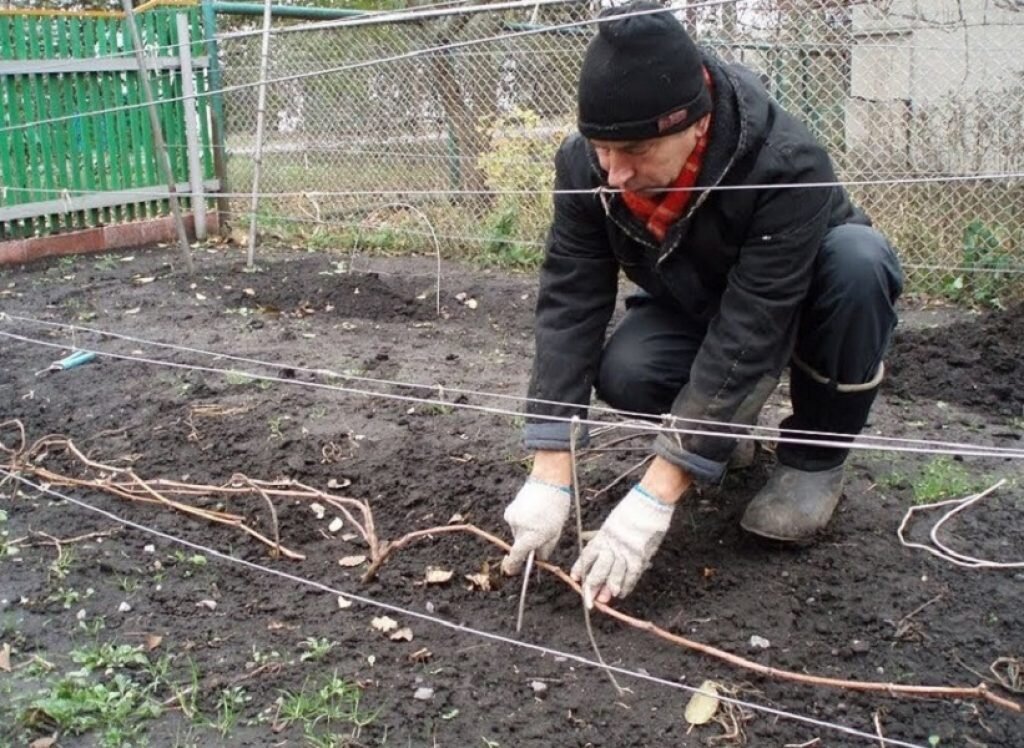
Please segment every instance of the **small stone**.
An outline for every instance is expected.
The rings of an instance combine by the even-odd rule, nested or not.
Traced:
[[[155,553],[155,545],[151,544],[147,544],[149,545],[144,546],[143,551],[144,553],[151,554]]]
[[[342,595],[337,596],[337,605],[339,609],[346,609],[351,607],[353,603]]]
[[[536,696],[541,697],[545,696],[548,690],[548,685],[542,681],[535,680],[530,683],[530,686]]]
[[[850,646],[853,652],[858,654],[862,654],[867,653],[870,649],[870,643],[860,640],[853,640]]]
[[[82,609],[77,612],[76,617],[77,620],[81,621],[85,620],[85,619],[87,615],[87,611],[84,609]]]
[[[328,530],[332,533],[337,533],[343,526],[343,521],[340,517],[336,517],[329,523]]]
[[[121,602],[118,607],[118,611],[121,613],[125,613],[129,612],[133,609],[130,604],[126,602]]]
[[[476,309],[478,305],[477,300],[470,298],[465,301],[465,305],[470,309]]]
[[[766,649],[770,647],[770,641],[763,637],[756,635],[750,636],[749,645],[752,649]]]
[[[421,687],[416,689],[413,698],[417,700],[428,701],[432,699],[434,695],[434,689],[427,687]]]

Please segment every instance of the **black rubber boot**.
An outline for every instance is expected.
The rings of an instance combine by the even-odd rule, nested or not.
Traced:
[[[799,542],[810,540],[828,525],[842,494],[844,465],[849,450],[841,446],[818,446],[781,442],[776,452],[779,463],[770,479],[749,504],[741,520],[741,526],[748,532],[775,540]],[[815,376],[794,365],[791,369],[791,396],[794,414],[782,422],[783,436],[834,442],[840,445],[860,432],[866,423],[882,374],[882,367],[873,381],[864,385],[830,385],[817,380]],[[843,436],[828,437],[797,433],[793,431],[826,432]]]
[[[766,484],[749,504],[741,520],[741,527],[748,532],[774,540],[793,542],[802,542],[812,539],[827,526],[837,506],[842,493],[844,466],[840,465],[824,471],[809,472],[779,464]]]

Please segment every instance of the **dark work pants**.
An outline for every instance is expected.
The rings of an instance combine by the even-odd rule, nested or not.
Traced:
[[[897,257],[884,237],[873,228],[857,225],[844,225],[829,230],[819,251],[809,292],[801,313],[794,355],[804,366],[791,365],[791,397],[794,413],[783,422],[782,429],[857,435],[865,424],[878,386],[856,388],[875,379],[896,323],[895,303],[902,290],[902,274]],[[679,312],[642,295],[627,302],[627,313],[604,345],[596,386],[598,397],[618,409],[655,415],[668,413],[676,396],[689,379],[690,370],[707,330],[704,325],[680,318]],[[847,449],[781,443],[776,453],[781,463],[806,470],[825,470],[844,462]]]

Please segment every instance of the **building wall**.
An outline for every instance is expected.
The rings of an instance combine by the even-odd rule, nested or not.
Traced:
[[[846,115],[847,143],[853,162],[885,171],[944,172],[959,173],[1020,170],[1024,157],[1024,2],[1017,11],[1008,2],[999,7],[993,0],[894,0],[885,12],[875,7],[858,6],[853,12],[851,70],[851,99]]]

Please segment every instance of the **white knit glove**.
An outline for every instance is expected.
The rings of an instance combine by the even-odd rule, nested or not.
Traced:
[[[577,581],[583,580],[584,597],[589,605],[605,587],[613,597],[624,597],[632,591],[641,575],[648,567],[669,527],[675,506],[664,503],[637,485],[624,497],[607,518],[596,536],[589,542],[572,568],[571,575]]]
[[[518,574],[531,551],[536,551],[537,558],[548,559],[558,541],[570,511],[570,488],[544,482],[530,477],[505,510],[504,518],[511,528],[514,539],[514,543],[509,553],[502,562],[502,571],[509,575]]]

